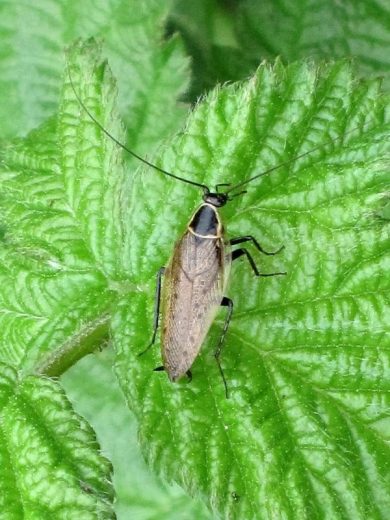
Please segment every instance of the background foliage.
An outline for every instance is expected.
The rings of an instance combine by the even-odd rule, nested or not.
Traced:
[[[317,2],[203,1],[193,2],[100,0],[96,2],[42,0],[32,3],[0,2],[1,185],[0,358],[1,452],[1,509],[9,519],[31,516],[113,518],[110,463],[101,455],[90,426],[73,411],[73,406],[93,425],[104,453],[114,464],[115,511],[118,518],[210,518],[204,506],[150,474],[138,452],[133,411],[138,418],[143,454],[158,472],[204,500],[215,513],[225,518],[387,518],[389,507],[387,438],[388,434],[388,317],[386,313],[388,254],[388,104],[375,77],[389,69],[389,9],[381,2]],[[167,261],[172,243],[200,198],[198,193],[139,167],[101,134],[78,104],[66,75],[64,50],[76,37],[102,39],[101,47],[93,41],[72,45],[67,57],[78,93],[103,125],[138,152],[160,162],[166,168],[208,183],[236,182],[324,143],[324,147],[253,185],[246,196],[227,207],[224,215],[231,235],[254,233],[269,250],[284,243],[287,250],[276,259],[260,259],[263,271],[287,269],[288,278],[256,281],[244,264],[234,266],[231,293],[237,308],[222,359],[233,398],[226,402],[211,354],[224,315],[220,315],[194,368],[194,383],[174,385],[150,370],[160,362],[157,350],[144,359],[136,358],[150,334],[154,272]],[[278,54],[282,61],[262,67],[250,81],[212,91],[185,123],[189,103],[220,82],[247,78],[265,57],[272,62]],[[320,59],[353,58],[355,63],[320,64]],[[63,374],[61,381],[67,392],[45,376]],[[311,58],[313,62],[282,66],[300,58]],[[109,347],[74,364],[99,346]],[[108,58],[113,77],[102,58]]]

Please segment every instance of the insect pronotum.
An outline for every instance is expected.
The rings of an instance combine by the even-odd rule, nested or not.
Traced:
[[[162,320],[161,335],[161,349],[163,365],[154,369],[156,371],[165,370],[173,383],[186,374],[191,379],[191,369],[220,306],[226,307],[227,311],[223,328],[214,354],[224,385],[226,397],[228,397],[228,387],[220,361],[224,340],[233,312],[233,301],[225,295],[231,264],[235,259],[245,256],[256,277],[267,277],[287,274],[284,272],[260,273],[252,256],[248,250],[242,247],[232,250],[232,246],[250,242],[260,252],[266,255],[274,255],[281,251],[284,246],[273,252],[266,252],[253,235],[238,236],[230,239],[226,237],[219,210],[235,197],[242,195],[247,191],[236,191],[259,178],[308,155],[323,147],[324,143],[253,176],[233,186],[225,183],[217,185],[213,192],[204,184],[176,175],[157,166],[137,154],[111,135],[87,108],[76,91],[68,68],[71,86],[78,101],[90,118],[107,136],[128,153],[150,167],[163,174],[203,190],[202,202],[193,214],[183,234],[175,244],[169,261],[166,267],[161,267],[157,274],[154,313],[154,322],[152,338],[146,349],[138,354],[141,355],[148,351],[155,343],[161,313]],[[220,186],[229,186],[223,193],[218,190]],[[343,134],[354,132],[355,128]]]

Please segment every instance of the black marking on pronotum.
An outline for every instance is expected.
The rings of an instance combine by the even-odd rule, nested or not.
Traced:
[[[195,214],[188,226],[190,231],[195,235],[201,237],[213,237],[221,234],[221,224],[218,218],[217,213],[212,205],[208,204],[203,204],[200,208]]]
[[[285,272],[267,273],[260,273],[252,256],[246,248],[239,248],[231,251],[231,246],[249,242],[260,252],[267,255],[274,255],[282,250],[283,246],[273,252],[266,252],[252,235],[240,236],[227,240],[218,210],[234,198],[244,194],[245,190],[237,191],[255,180],[308,155],[329,143],[324,143],[234,185],[224,183],[218,184],[213,192],[204,184],[174,174],[146,160],[111,135],[88,109],[77,93],[68,67],[70,84],[78,101],[88,115],[107,137],[111,138],[116,144],[143,163],[161,173],[174,179],[201,189],[203,193],[203,201],[190,219],[185,231],[175,245],[168,265],[159,269],[156,284],[153,333],[151,341],[148,346],[140,355],[146,352],[155,342],[161,310],[163,323],[161,345],[163,365],[154,370],[165,370],[171,381],[176,381],[185,374],[191,379],[192,375],[190,370],[214,318],[219,306],[227,307],[227,311],[222,332],[214,354],[225,388],[226,397],[228,397],[227,383],[220,362],[220,357],[225,337],[233,311],[233,301],[224,295],[232,261],[245,255],[255,276],[264,277],[287,274]],[[357,127],[328,142],[334,142],[357,130]],[[223,193],[218,190],[221,186],[227,187]]]

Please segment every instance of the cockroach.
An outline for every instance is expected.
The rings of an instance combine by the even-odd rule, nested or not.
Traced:
[[[166,267],[161,267],[157,274],[153,336],[149,345],[140,355],[144,354],[155,343],[161,308],[162,320],[161,347],[163,365],[154,370],[165,370],[173,383],[186,374],[191,381],[191,367],[198,354],[220,306],[226,307],[227,311],[223,328],[214,354],[224,385],[227,398],[228,388],[220,360],[224,340],[233,312],[233,301],[225,295],[232,261],[242,256],[246,257],[256,277],[267,277],[286,274],[285,272],[267,273],[260,273],[252,256],[247,249],[241,247],[232,251],[232,246],[250,242],[263,254],[274,255],[283,249],[283,246],[274,252],[266,252],[253,235],[248,235],[227,239],[219,211],[229,200],[243,192],[233,195],[229,194],[237,185],[224,192],[218,192],[219,184],[212,193],[207,186],[190,181],[190,183],[202,188],[203,192],[203,201],[193,214],[181,238],[176,242],[170,259]]]
[[[157,371],[166,371],[170,381],[175,382],[185,375],[192,379],[191,368],[200,350],[220,306],[226,307],[227,311],[224,323],[214,355],[224,386],[226,397],[228,397],[228,387],[220,361],[224,341],[233,312],[233,301],[225,295],[231,263],[244,255],[256,277],[286,276],[286,272],[260,273],[250,252],[244,246],[233,250],[231,246],[250,243],[260,252],[266,255],[274,255],[280,252],[284,246],[272,252],[265,251],[253,235],[238,236],[228,239],[218,210],[236,197],[247,192],[241,188],[261,177],[306,156],[323,147],[326,142],[253,176],[233,186],[225,183],[216,185],[214,192],[206,185],[174,174],[146,160],[111,135],[88,109],[78,96],[69,71],[69,79],[76,98],[87,114],[103,133],[129,154],[153,169],[176,180],[202,190],[202,202],[192,215],[184,232],[174,246],[169,262],[166,266],[159,269],[156,282],[153,331],[150,343],[139,355],[146,353],[155,343],[161,314],[162,319],[161,342],[161,350],[163,365],[153,369]],[[228,187],[223,191],[219,191],[221,186]],[[357,129],[357,127],[343,134],[345,135]]]

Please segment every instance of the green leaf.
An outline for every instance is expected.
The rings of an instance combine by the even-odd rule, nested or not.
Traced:
[[[5,137],[25,134],[40,123],[57,109],[64,65],[64,48],[77,37],[101,37],[104,41],[104,48],[117,79],[119,87],[120,111],[126,123],[129,140],[140,151],[151,150],[160,140],[168,137],[184,119],[187,110],[176,102],[177,97],[186,90],[188,82],[188,67],[181,42],[177,36],[167,41],[162,41],[163,25],[171,4],[171,0],[144,0],[130,3],[126,0],[86,0],[82,2],[71,0],[37,0],[33,3],[5,2],[0,3],[0,38],[2,42],[0,57],[0,98],[8,101],[0,104],[1,135]]]
[[[237,183],[287,160],[287,165],[246,186],[248,192],[221,209],[230,237],[253,234],[269,252],[284,244],[284,253],[266,258],[252,252],[262,272],[286,271],[288,276],[257,280],[244,262],[233,265],[229,294],[236,306],[221,360],[232,398],[227,399],[212,355],[225,317],[221,312],[193,368],[193,383],[171,384],[165,375],[151,372],[162,360],[156,349],[141,357],[137,357],[151,339],[155,272],[168,261],[174,244],[201,198],[197,189],[147,171],[135,178],[128,217],[129,243],[126,257],[131,267],[131,280],[138,289],[122,298],[112,325],[113,341],[118,352],[117,373],[129,404],[140,421],[140,440],[149,463],[169,480],[176,480],[191,493],[205,498],[216,513],[230,518],[386,518],[390,506],[386,464],[388,457],[388,382],[384,376],[388,360],[388,313],[386,308],[389,280],[382,274],[389,265],[388,232],[376,215],[388,182],[389,148],[386,98],[380,96],[379,82],[357,83],[347,62],[319,66],[304,64],[262,66],[250,81],[216,90],[193,112],[182,135],[162,155],[160,166],[213,187],[220,182]],[[312,153],[296,161],[296,156],[314,149]]]
[[[88,211],[83,222],[78,222],[72,209],[66,199],[55,122],[51,121],[26,140],[11,144],[3,150],[0,182],[2,195],[0,202],[3,230],[0,253],[1,262],[0,273],[0,319],[2,334],[0,349],[1,360],[23,368],[27,373],[33,368],[52,375],[59,374],[75,361],[96,347],[96,341],[107,334],[108,311],[112,298],[106,280],[95,264],[93,253],[83,235],[83,228],[88,226]],[[73,157],[68,149],[68,161]]]
[[[287,61],[309,56],[313,56],[331,59],[343,57],[351,57],[355,59],[361,73],[367,76],[375,74],[388,74],[389,67],[390,35],[389,25],[390,15],[389,5],[377,0],[370,2],[356,2],[348,0],[338,4],[328,0],[299,2],[286,6],[282,0],[262,2],[258,0],[244,0],[240,7],[237,37],[245,47],[263,55],[282,55]]]
[[[121,115],[126,125],[127,144],[141,154],[151,154],[162,141],[167,139],[184,123],[187,112],[186,106],[177,102],[189,87],[189,59],[185,54],[181,39],[176,35],[169,39],[163,39],[165,21],[173,0],[143,0],[139,2],[131,2],[132,8],[127,0],[121,0],[119,9],[114,14],[114,25],[111,19],[107,19],[107,31],[103,34],[107,56],[118,84],[118,103]]]
[[[258,281],[241,262],[234,265],[229,293],[236,306],[221,360],[232,397],[227,401],[212,353],[224,321],[220,314],[193,368],[194,381],[172,385],[164,375],[151,372],[161,361],[157,350],[142,357],[137,355],[150,342],[155,272],[168,261],[173,245],[201,198],[199,190],[145,168],[124,172],[118,151],[81,109],[66,73],[59,116],[28,139],[8,146],[3,155],[1,202],[6,219],[1,233],[3,278],[0,287],[3,327],[12,348],[3,348],[1,356],[26,370],[37,367],[46,373],[61,373],[78,357],[99,344],[109,320],[112,340],[117,352],[117,376],[130,406],[140,420],[140,437],[146,457],[159,472],[206,501],[217,515],[234,518],[385,518],[389,505],[385,462],[388,455],[386,436],[387,381],[384,375],[388,361],[386,335],[389,326],[385,308],[389,282],[382,274],[389,262],[385,220],[378,217],[386,190],[389,159],[387,105],[377,81],[357,83],[348,62],[317,66],[307,63],[261,67],[250,81],[216,90],[198,105],[183,131],[155,159],[160,167],[214,187],[219,182],[239,183],[279,163],[291,162],[247,186],[248,192],[220,210],[231,236],[253,234],[268,251],[285,244],[284,253],[266,259],[252,252],[263,273],[286,270],[289,275]],[[121,126],[113,106],[114,83],[93,42],[76,45],[69,54],[69,67],[77,94],[108,131],[121,138]],[[313,150],[297,162],[295,156]]]
[[[100,453],[93,431],[85,421],[73,411],[60,386],[52,380],[31,376],[19,382],[14,370],[1,363],[0,372],[0,403],[1,407],[0,422],[0,458],[1,464],[0,497],[1,516],[5,519],[34,518],[67,518],[104,519],[115,518],[112,507],[113,493],[110,481],[111,465]]]
[[[387,192],[383,194],[382,201],[382,206],[377,213],[378,217],[388,221],[390,220],[390,200],[389,193]]]
[[[191,93],[193,98],[219,82],[235,80],[248,77],[263,59],[274,59],[280,55],[285,62],[308,58],[327,59],[353,58],[361,75],[365,77],[384,75],[388,85],[389,77],[390,35],[390,11],[388,5],[382,1],[358,2],[347,0],[337,3],[331,0],[286,2],[282,0],[243,0],[236,2],[229,0],[204,0],[194,3],[183,0],[176,0],[170,19],[173,30],[178,30],[185,40],[188,52],[193,56],[194,80]]]
[[[186,94],[186,98],[194,101],[206,91],[211,89],[218,83],[242,79],[253,73],[262,58],[261,54],[254,56],[241,43],[236,36],[237,15],[240,11],[238,3],[225,2],[220,0],[202,0],[195,2],[187,2],[183,0],[176,0],[172,9],[169,14],[168,28],[171,33],[178,32],[184,40],[188,54],[192,57],[192,65],[193,75],[190,89]]]
[[[147,466],[141,455],[137,440],[137,423],[135,417],[128,409],[112,369],[114,361],[114,352],[110,348],[92,356],[88,356],[62,376],[62,382],[77,411],[83,415],[93,427],[96,432],[103,450],[109,456],[113,466],[113,483],[116,495],[115,509],[118,519],[142,518],[152,520],[210,519],[210,515],[200,502],[191,500],[178,485],[171,486],[156,478]]]

